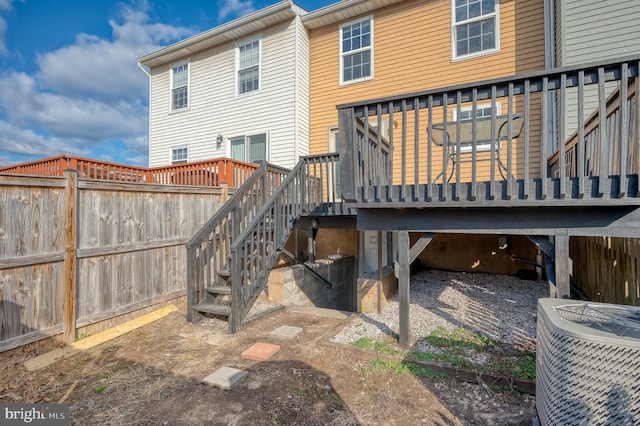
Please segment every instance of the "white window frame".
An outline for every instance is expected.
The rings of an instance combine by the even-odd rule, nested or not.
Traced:
[[[479,152],[486,151],[490,151],[491,147],[491,141],[477,141],[476,146],[476,151]],[[472,143],[462,143],[460,149],[460,153],[467,153],[472,152]],[[501,105],[500,101],[495,103],[496,116],[501,115]],[[477,107],[478,110],[482,109],[491,108],[491,103],[486,103],[484,104],[478,104]],[[458,113],[458,109],[452,109],[452,120],[453,122],[457,121]],[[474,110],[472,106],[466,106],[460,108],[460,112],[465,112]],[[460,121],[468,121],[473,118],[463,119]],[[485,115],[476,117],[478,118],[487,117]]]
[[[171,65],[169,74],[170,76],[169,108],[170,113],[185,111],[190,109],[191,101],[191,95],[190,90],[191,86],[190,81],[191,68],[190,64],[190,60],[180,62]],[[186,86],[187,90],[187,101],[186,106],[178,108],[174,108],[174,100],[173,96],[174,84],[174,73],[176,68],[187,64],[187,82]]]
[[[329,128],[328,129],[328,152],[335,152],[336,148],[336,137],[339,131],[339,126],[334,126]],[[383,139],[388,141],[389,137],[389,124],[388,117],[381,117],[381,135]],[[369,122],[369,128],[375,128],[377,123],[377,116],[371,116]]]
[[[456,22],[455,0],[451,0],[451,48],[452,62],[479,57],[499,52],[500,50],[500,27],[499,10],[500,0],[495,0],[495,8],[493,13],[483,15],[462,21]],[[492,17],[495,21],[494,27],[495,31],[495,47],[491,49],[488,49],[463,55],[457,55],[457,47],[456,28],[461,25],[465,25],[475,22],[484,20]]]
[[[172,165],[177,165],[182,164],[190,162],[189,161],[190,150],[188,145],[183,145],[179,146],[171,147],[169,153],[169,163]],[[184,160],[174,161],[174,153],[179,150],[186,150],[186,159]]]
[[[374,79],[374,16],[370,15],[343,24],[340,26],[339,35],[340,65],[339,63],[339,84],[342,86],[370,80]],[[343,52],[343,29],[354,24],[366,21],[368,20],[370,24],[370,44],[368,47],[351,50],[347,52]],[[370,75],[366,77],[362,77],[357,79],[344,80],[344,57],[365,51],[370,50]]]
[[[240,41],[235,44],[235,88],[236,97],[240,97],[249,96],[253,94],[260,93],[262,89],[262,33],[254,37]],[[240,47],[257,42],[258,42],[258,88],[248,92],[240,93],[240,82],[239,73],[244,70],[240,68]]]
[[[247,142],[247,138],[258,135],[264,134],[266,139],[265,154],[265,161],[270,162],[270,136],[269,132],[263,131],[257,131],[259,132],[246,133],[248,134],[234,136],[227,139],[228,141],[227,147],[228,151],[226,156],[229,158],[232,158],[232,153],[231,142],[237,139],[244,138],[244,146],[245,160],[237,160],[239,161],[243,161],[248,163],[252,163],[248,158],[249,154]]]
[[[332,127],[328,129],[328,152],[331,153],[336,151],[336,139],[339,132],[339,128],[337,127]]]

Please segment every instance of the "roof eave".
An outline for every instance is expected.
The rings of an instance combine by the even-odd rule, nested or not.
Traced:
[[[138,63],[151,68],[175,61],[193,54],[239,38],[295,17],[304,15],[308,12],[289,0],[285,0],[201,33],[195,35],[162,48],[154,52],[138,58]]]
[[[342,21],[391,5],[404,0],[344,0],[309,13],[303,16],[302,21],[307,29],[312,29]]]

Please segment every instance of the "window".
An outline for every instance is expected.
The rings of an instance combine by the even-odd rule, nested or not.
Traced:
[[[453,59],[471,57],[487,53],[498,51],[498,31],[499,27],[498,22],[498,9],[497,0],[452,0],[453,7],[452,16],[453,25],[452,32],[453,48]]]
[[[238,92],[239,95],[260,90],[260,38],[247,43],[237,46],[237,70]]]
[[[340,29],[340,37],[341,41],[340,48],[340,66],[341,72],[340,79],[340,83],[350,83],[370,79],[373,75],[373,19],[371,17],[344,25]]]
[[[183,109],[188,107],[188,94],[189,72],[189,63],[184,63],[172,68],[171,75],[171,109],[176,110]]]
[[[458,115],[461,121],[469,121],[473,119],[472,111],[472,107],[462,107],[459,113],[455,108],[452,112],[452,121],[457,121]],[[477,119],[484,118],[491,118],[491,104],[483,104],[481,105],[477,105],[476,114]],[[478,140],[476,143],[477,151],[488,151],[491,147],[491,141],[487,140]],[[472,151],[472,143],[462,143],[460,152],[463,153]],[[495,110],[496,116],[501,114],[501,103],[495,103]]]
[[[177,148],[172,148],[171,153],[171,164],[175,164],[186,163],[188,160],[188,147],[181,147]]]
[[[265,133],[252,135],[230,138],[230,154],[231,158],[241,161],[249,162],[266,161],[267,159],[267,134]]]

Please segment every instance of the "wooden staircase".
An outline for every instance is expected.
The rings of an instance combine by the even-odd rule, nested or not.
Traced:
[[[337,174],[338,153],[303,157],[293,170],[289,171],[264,162],[193,237],[187,244],[187,319],[192,322],[197,314],[222,316],[228,318],[230,332],[235,332],[244,319],[260,293],[266,287],[269,273],[279,254],[300,216],[316,211],[327,212],[326,203],[337,198],[334,188]]]

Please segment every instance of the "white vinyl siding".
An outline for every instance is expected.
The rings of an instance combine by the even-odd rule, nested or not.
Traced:
[[[261,32],[261,72],[260,91],[249,96],[237,96],[237,78],[235,74],[236,41],[232,41],[208,50],[192,54],[190,60],[189,110],[187,114],[168,114],[171,66],[157,67],[152,70],[150,101],[150,145],[149,160],[152,167],[167,164],[167,151],[174,146],[189,145],[189,162],[230,156],[230,139],[240,135],[268,134],[268,161],[283,167],[293,168],[299,156],[308,154],[308,118],[308,61],[308,43],[306,31],[302,28],[296,31],[296,19],[273,26]],[[297,72],[300,76],[299,89],[293,90],[297,81],[295,63],[303,67]],[[304,48],[295,49],[296,32]],[[225,139],[221,145],[215,142],[219,134]]]
[[[297,41],[295,44],[297,51],[295,56],[296,64],[296,77],[295,113],[296,117],[295,122],[296,128],[295,133],[296,149],[294,164],[298,162],[299,156],[309,155],[309,122],[310,118],[309,113],[310,104],[309,94],[310,90],[309,67],[309,62],[310,46],[307,32],[299,16],[296,20],[296,37]]]
[[[340,80],[341,84],[357,82],[371,79],[373,75],[373,17],[370,16],[363,19],[345,24],[340,27]]]
[[[499,51],[499,37],[498,0],[452,0],[452,59],[462,59]]]
[[[640,45],[640,33],[637,28],[640,21],[640,1],[618,0],[556,0],[556,9],[561,16],[556,15],[556,50],[557,66],[568,66],[636,54]],[[560,137],[565,140],[576,130],[577,116],[577,90],[571,90],[567,93],[565,133]],[[584,113],[586,118],[595,111],[598,105],[597,87],[593,85],[585,88],[585,96]],[[615,89],[617,83],[610,83],[605,86],[608,94]]]

